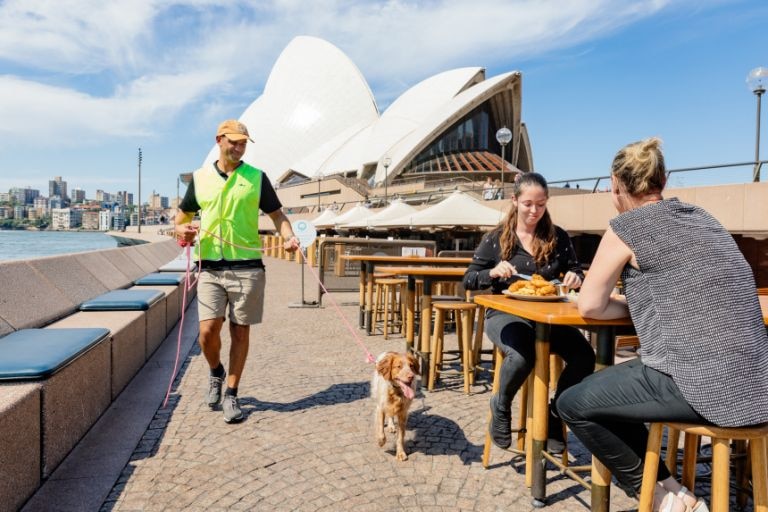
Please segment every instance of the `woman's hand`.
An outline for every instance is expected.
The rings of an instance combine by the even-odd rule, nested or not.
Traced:
[[[489,274],[491,278],[503,279],[507,279],[511,277],[517,273],[516,268],[511,264],[505,260],[498,263],[495,267],[491,269]]]
[[[582,281],[581,277],[577,274],[573,272],[569,271],[565,275],[562,280],[564,285],[570,290],[577,289],[581,287]]]

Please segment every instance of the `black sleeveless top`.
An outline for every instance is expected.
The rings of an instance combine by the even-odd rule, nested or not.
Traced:
[[[730,234],[716,219],[699,207],[670,199],[628,211],[611,220],[610,226],[635,254],[639,270],[627,265],[622,274],[629,310],[641,343],[641,360],[648,366],[671,376],[690,405],[706,419],[719,426],[744,426],[768,421],[768,343],[752,271]]]

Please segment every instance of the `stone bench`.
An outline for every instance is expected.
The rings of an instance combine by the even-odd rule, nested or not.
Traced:
[[[109,343],[104,343],[109,337],[109,330],[102,328],[59,329],[21,329],[0,339],[0,384],[3,388],[4,394],[18,383],[34,383],[39,390],[40,415],[38,416],[40,432],[38,445],[41,449],[40,463],[38,467],[40,478],[46,479],[111,403],[110,382],[111,364]],[[7,430],[3,435],[25,435],[18,425]],[[35,447],[33,443],[26,445],[25,450],[31,447],[33,455]],[[0,420],[6,421],[6,414],[1,414]]]
[[[144,360],[148,359],[164,339],[167,333],[166,304],[166,296],[162,290],[144,289],[113,290],[80,304],[80,312],[128,311],[141,311],[145,312],[146,321],[145,326],[145,349]]]
[[[41,386],[37,384],[0,384],[0,448],[0,510],[18,510],[37,489],[41,482]]]
[[[85,312],[77,312],[58,321],[48,326],[50,328],[67,328],[100,327],[108,329],[110,333],[110,348],[111,370],[110,393],[112,401],[118,396],[144,364],[146,360],[147,318],[144,311],[89,311]]]

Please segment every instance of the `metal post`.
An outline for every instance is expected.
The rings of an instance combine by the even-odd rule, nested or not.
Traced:
[[[754,91],[757,97],[757,107],[756,130],[755,164],[753,175],[753,182],[760,182],[760,160],[759,156],[760,134],[761,108],[761,97],[765,90],[764,88],[759,88]]]
[[[141,216],[142,218],[141,211],[141,172],[142,156],[142,152],[141,148],[138,148],[138,217],[138,221],[137,232],[141,234]]]
[[[501,147],[501,197],[504,198],[504,178],[505,158],[504,159],[505,152],[505,148],[506,144],[502,144]]]
[[[385,165],[385,174],[384,185],[385,189],[384,194],[384,205],[385,207],[388,203],[388,179],[387,175],[388,171],[388,165]]]
[[[504,193],[504,179],[505,157],[504,159],[505,145],[511,142],[512,136],[512,132],[505,126],[496,131],[496,138],[498,142],[501,146],[501,188],[500,193],[503,197]]]
[[[387,206],[388,202],[388,168],[391,163],[391,159],[387,156],[383,159],[382,164],[385,168],[384,187],[384,206]]]

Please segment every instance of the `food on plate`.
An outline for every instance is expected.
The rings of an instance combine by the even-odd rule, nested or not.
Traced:
[[[539,296],[547,296],[556,295],[556,290],[555,286],[550,283],[550,284],[545,285],[540,287],[536,289],[536,295]]]
[[[557,288],[549,281],[545,279],[539,274],[533,274],[533,275],[530,281],[521,279],[511,284],[508,288],[509,292],[519,295],[540,296],[553,296],[557,294]]]

